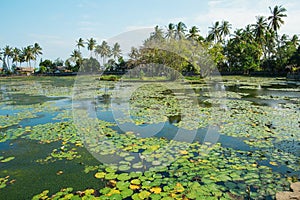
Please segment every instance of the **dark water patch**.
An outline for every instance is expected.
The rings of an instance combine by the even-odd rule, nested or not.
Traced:
[[[52,101],[59,100],[64,98],[66,97],[48,97],[41,95],[30,95],[22,93],[18,94],[9,94],[8,97],[9,100],[13,102],[9,105],[29,105],[38,104],[42,104],[48,101]]]
[[[15,159],[9,162],[0,165],[0,178],[9,175],[11,178],[16,180],[14,184],[9,185],[5,188],[1,189],[0,195],[0,199],[30,199],[35,195],[47,189],[51,190],[49,194],[57,192],[62,188],[71,187],[75,190],[83,190],[86,188],[99,188],[103,187],[103,183],[97,179],[94,178],[93,173],[86,174],[83,172],[84,168],[83,164],[94,165],[99,165],[99,162],[92,157],[84,148],[76,148],[82,157],[80,159],[76,159],[69,161],[62,160],[47,164],[42,164],[35,162],[38,159],[45,158],[45,155],[50,154],[53,149],[59,147],[61,143],[40,144],[36,141],[21,139],[13,141],[13,144],[18,146],[18,148],[12,148],[0,154],[6,157],[11,156],[15,156]],[[63,171],[63,175],[57,175],[57,171]]]

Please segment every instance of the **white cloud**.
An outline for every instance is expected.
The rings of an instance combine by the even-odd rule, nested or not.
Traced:
[[[299,33],[300,5],[300,1],[296,0],[285,1],[279,0],[266,0],[262,1],[256,0],[251,1],[247,0],[209,0],[208,3],[208,9],[204,12],[193,17],[187,18],[187,23],[196,24],[200,29],[203,35],[207,34],[210,26],[216,21],[220,21],[225,20],[229,21],[232,25],[232,32],[237,28],[244,28],[246,25],[256,23],[256,16],[266,16],[266,17],[270,15],[269,7],[273,7],[276,5],[281,5],[287,9],[287,13],[288,17],[284,19],[285,23],[279,33],[286,33],[290,35]]]

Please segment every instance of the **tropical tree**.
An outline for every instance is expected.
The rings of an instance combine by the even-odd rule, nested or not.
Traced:
[[[100,44],[102,45],[97,45],[95,51],[96,54],[100,55],[100,56],[103,60],[103,66],[104,66],[106,58],[111,56],[111,50],[107,42],[105,41],[104,41]]]
[[[33,56],[34,54],[34,59],[33,59],[35,62],[35,67],[36,65],[36,61],[38,56],[43,54],[42,51],[42,49],[38,43],[34,43],[32,50]]]
[[[154,32],[152,32],[150,36],[150,40],[153,39],[157,41],[159,41],[163,40],[164,36],[163,38],[163,30],[157,25],[156,27],[155,25]]]
[[[261,46],[265,43],[265,35],[268,27],[267,20],[264,16],[256,16],[256,24],[254,24],[252,25],[255,39]]]
[[[175,36],[176,37],[174,38],[179,40],[184,38],[186,29],[187,28],[185,24],[183,22],[179,22],[176,26]]]
[[[189,30],[189,33],[187,35],[188,38],[195,40],[199,38],[199,32],[200,32],[198,28],[196,26],[192,26]]]
[[[172,23],[169,23],[168,27],[167,28],[167,32],[165,36],[165,38],[170,39],[174,39],[175,37],[175,30],[176,26]]]
[[[127,62],[127,64],[129,67],[133,67],[139,64],[139,50],[135,47],[131,47],[131,50],[129,54],[128,53],[129,59]]]
[[[8,45],[6,45],[3,49],[3,61],[4,61],[8,71],[9,69],[10,71],[10,66],[9,62],[10,64],[10,59],[12,55],[12,48]]]
[[[300,39],[299,41],[299,39],[298,35],[293,35],[293,36],[290,41],[295,47],[298,47]]]
[[[119,43],[115,43],[113,46],[113,48],[111,50],[112,55],[115,60],[119,58],[121,55],[121,51]]]
[[[278,37],[278,31],[283,24],[284,24],[283,18],[288,16],[285,14],[283,14],[287,11],[284,7],[280,6],[277,6],[277,5],[272,9],[270,6],[269,9],[271,13],[272,14],[268,17],[269,23],[269,28],[270,28],[275,31],[276,37]]]
[[[76,48],[77,46],[79,53],[80,51],[80,47],[84,48],[84,40],[81,38],[79,38],[77,42],[76,40]]]
[[[90,57],[92,57],[92,53],[96,46],[96,40],[92,38],[91,38],[87,40],[87,48],[90,52]]]
[[[27,66],[31,67],[29,68],[32,69],[31,63],[30,62],[31,60],[35,60],[35,55],[33,49],[34,48],[30,45],[22,49],[24,57],[24,59],[27,63]]]
[[[76,50],[73,50],[70,56],[72,57],[70,58],[72,62],[73,61],[75,64],[75,65],[72,70],[74,71],[78,71],[81,65],[82,65],[82,60],[83,62],[82,56],[80,51],[75,49]]]
[[[22,58],[21,50],[19,48],[15,47],[12,51],[12,62],[14,63],[15,67],[19,61],[20,63],[21,66],[22,59],[21,56]]]
[[[230,30],[232,26],[228,21],[222,21],[221,26],[220,24],[219,31],[220,39],[223,43],[225,40],[226,36],[230,35]]]
[[[220,23],[221,22],[217,21],[210,27],[209,26],[210,31],[209,29],[208,40],[210,41],[214,41],[215,43],[220,42],[221,37],[220,28]]]

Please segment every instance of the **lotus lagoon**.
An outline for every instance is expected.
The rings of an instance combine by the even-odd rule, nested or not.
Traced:
[[[105,81],[96,76],[82,77],[9,77],[0,79],[0,199],[165,199],[274,199],[277,192],[289,190],[291,183],[300,180],[300,83],[288,81],[284,78],[266,78],[235,76],[212,77],[205,79],[187,79],[183,82],[174,83],[163,80],[133,80]]]

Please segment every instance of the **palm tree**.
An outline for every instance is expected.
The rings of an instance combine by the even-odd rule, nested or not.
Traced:
[[[96,40],[92,38],[91,38],[87,40],[87,48],[90,52],[90,57],[92,57],[92,53],[96,46]]]
[[[36,61],[38,56],[43,54],[42,51],[42,49],[38,43],[34,43],[34,45],[32,49],[32,54],[33,52],[35,63],[35,67],[36,65]]]
[[[219,21],[217,21],[211,26],[213,27],[209,27],[210,31],[209,32],[208,39],[214,41],[216,42],[214,43],[220,42],[220,25]]]
[[[219,26],[220,35],[220,39],[221,41],[225,41],[226,36],[230,35],[230,30],[232,26],[228,21],[222,21],[220,28]]]
[[[159,28],[158,24],[156,27],[155,25],[154,32],[151,33],[150,39],[158,40],[162,40],[163,38],[163,32],[161,28]]]
[[[30,45],[22,49],[24,57],[24,59],[27,63],[27,64],[30,68],[31,69],[32,69],[30,61],[35,59],[35,56],[33,51],[33,47]]]
[[[175,37],[176,39],[180,39],[179,40],[184,38],[185,32],[187,27],[186,26],[183,22],[179,22],[176,26]]]
[[[3,60],[5,63],[8,69],[9,70],[10,70],[9,59],[11,58],[12,54],[12,48],[10,46],[6,45],[3,49]]]
[[[137,48],[133,47],[131,47],[131,50],[129,54],[127,55],[130,57],[128,61],[127,60],[127,64],[129,67],[133,67],[139,64],[139,50]]]
[[[256,20],[257,18],[256,24],[254,24],[252,25],[255,38],[255,39],[258,43],[262,45],[264,43],[266,31],[267,31],[268,24],[267,23],[267,19],[263,16],[256,16]]]
[[[11,51],[13,52],[12,55],[12,60],[13,58],[12,62],[15,63],[16,66],[19,61],[21,66],[21,50],[16,47]]]
[[[76,40],[76,46],[78,49],[80,53],[80,47],[84,48],[84,40],[81,38],[79,38],[77,42]]]
[[[72,61],[77,62],[82,59],[81,52],[80,51],[75,49],[76,50],[73,50],[70,56],[71,56]]]
[[[169,23],[167,30],[167,32],[165,36],[167,39],[174,39],[175,35],[175,25],[173,23]]]
[[[285,14],[284,14],[287,10],[283,7],[282,6],[278,6],[276,5],[273,9],[270,7],[269,7],[271,14],[272,15],[268,17],[269,23],[269,28],[270,28],[275,31],[276,37],[278,36],[278,31],[280,28],[280,26],[284,24],[283,18],[288,16]]]
[[[119,43],[115,43],[112,49],[111,48],[111,52],[115,60],[120,57],[121,53],[121,51]]]
[[[198,38],[199,38],[199,32],[200,32],[198,28],[196,26],[192,26],[190,30],[189,28],[189,34],[187,34],[188,38],[195,40]]]
[[[106,57],[110,57],[111,55],[111,50],[107,42],[105,41],[104,41],[100,44],[102,45],[97,45],[95,51],[95,53],[99,54],[103,60],[103,66],[104,66],[106,58]]]
[[[290,41],[295,47],[298,47],[299,43],[299,37],[297,35],[293,35],[293,36]]]

